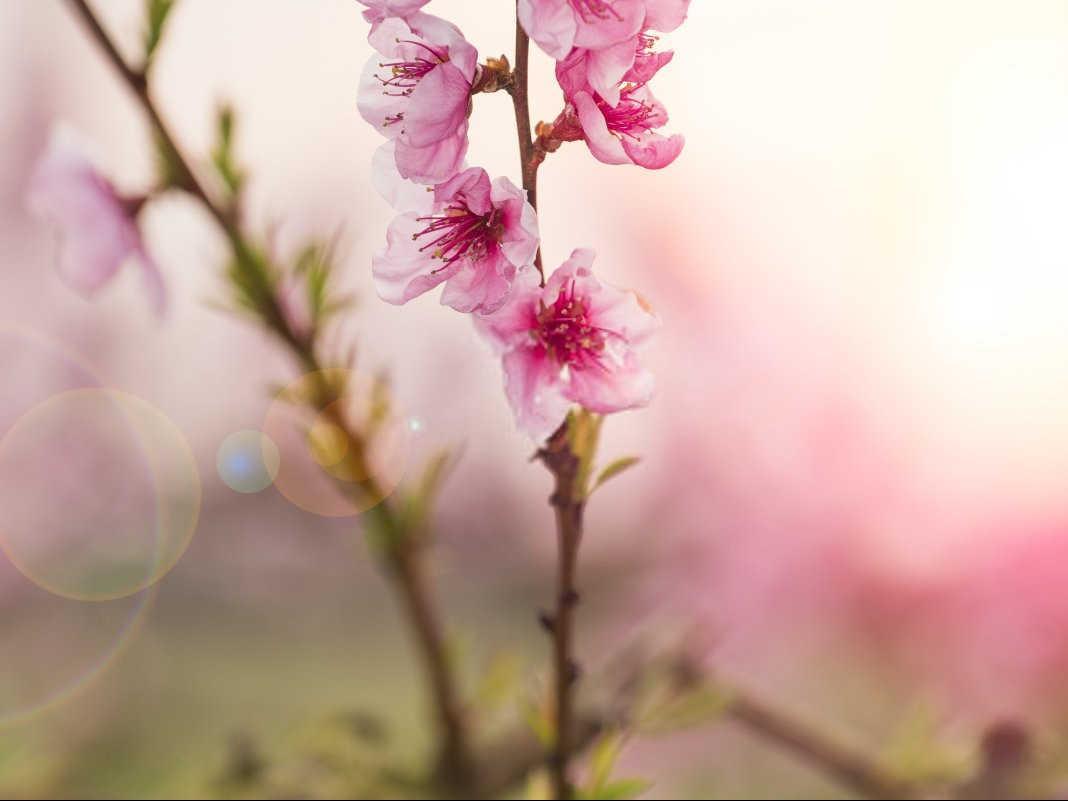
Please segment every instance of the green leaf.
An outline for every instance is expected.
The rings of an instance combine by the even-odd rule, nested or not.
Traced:
[[[601,798],[600,792],[607,786],[616,762],[622,750],[624,740],[622,735],[616,731],[610,731],[598,738],[592,750],[589,763],[588,798]]]
[[[223,104],[218,108],[216,116],[216,142],[212,151],[212,162],[220,178],[233,197],[238,195],[244,183],[245,173],[236,163],[234,155],[234,141],[235,113],[231,105]]]
[[[175,5],[176,0],[145,0],[145,16],[146,20],[144,36],[145,62],[146,66],[150,64],[157,49],[162,39],[164,28],[169,16]]]
[[[515,653],[503,651],[493,656],[481,677],[476,693],[479,708],[490,711],[499,709],[514,696],[521,683],[522,669],[521,661]]]
[[[528,701],[523,705],[523,714],[524,718],[541,745],[547,749],[552,748],[555,738],[555,726],[546,709]]]
[[[603,418],[580,407],[570,413],[568,419],[568,443],[572,452],[579,462],[576,474],[574,491],[577,497],[583,498],[588,495],[589,480],[592,473]]]
[[[590,492],[590,495],[602,485],[613,478],[621,474],[641,461],[641,457],[635,456],[626,456],[618,459],[612,462],[603,469],[598,476]]]
[[[617,780],[602,788],[594,798],[604,801],[622,801],[639,797],[652,787],[652,782],[639,778]]]

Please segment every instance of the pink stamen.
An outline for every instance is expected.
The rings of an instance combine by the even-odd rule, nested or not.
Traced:
[[[549,306],[541,303],[537,316],[538,327],[531,332],[532,336],[547,352],[556,363],[562,366],[583,367],[598,359],[605,348],[607,335],[605,331],[591,324],[585,304],[574,295],[574,281],[560,292],[555,302]]]
[[[380,63],[378,67],[389,70],[388,78],[384,78],[380,75],[376,76],[383,85],[383,94],[401,97],[410,95],[421,79],[436,67],[448,61],[449,57],[447,52],[440,52],[427,44],[412,40],[398,40],[398,43],[409,44],[421,48],[429,53],[431,57],[419,57],[412,60]]]
[[[643,101],[631,97],[630,93],[635,87],[623,91],[619,104],[614,108],[605,103],[601,98],[597,97],[597,103],[604,116],[608,129],[614,133],[636,139],[651,128],[648,121],[653,112],[653,108]]]
[[[424,229],[413,235],[413,241],[426,236],[437,236],[419,248],[420,252],[432,251],[432,257],[444,263],[432,272],[438,272],[447,268],[457,261],[466,258],[477,260],[485,257],[493,248],[498,247],[503,230],[499,212],[496,208],[483,215],[477,214],[459,202],[451,204],[442,214],[417,218],[419,222],[429,223]]]

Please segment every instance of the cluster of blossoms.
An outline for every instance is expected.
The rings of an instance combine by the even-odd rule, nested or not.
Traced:
[[[653,376],[639,364],[634,349],[657,327],[657,318],[636,294],[615,289],[593,277],[593,251],[580,249],[547,278],[535,263],[540,245],[537,216],[524,191],[504,177],[493,179],[482,168],[466,166],[472,95],[503,82],[485,80],[487,70],[499,70],[499,65],[479,65],[477,52],[455,25],[421,11],[428,0],[360,0],[371,28],[369,41],[375,50],[361,77],[358,105],[361,115],[387,138],[373,160],[373,181],[398,214],[388,229],[386,246],[372,261],[377,293],[388,302],[402,305],[442,284],[441,303],[473,317],[477,328],[502,356],[506,393],[521,428],[540,440],[561,425],[572,403],[597,413],[611,413],[647,404],[653,391]],[[551,125],[539,125],[537,144],[544,154],[569,141],[585,141],[594,157],[608,164],[634,164],[655,170],[669,165],[683,149],[683,136],[659,134],[668,116],[647,85],[674,54],[657,52],[658,33],[674,31],[686,17],[690,0],[518,0],[519,19],[529,37],[556,61],[556,76],[563,92],[564,107]]]

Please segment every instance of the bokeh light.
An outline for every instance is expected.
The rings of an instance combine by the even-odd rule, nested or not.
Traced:
[[[278,445],[280,460],[274,484],[286,498],[302,509],[326,517],[348,517],[357,515],[378,504],[396,489],[407,466],[412,429],[407,420],[395,410],[385,385],[375,379],[347,369],[336,368],[306,374],[279,393],[269,409],[263,426],[265,434]],[[358,432],[374,431],[365,453],[354,452],[343,424]]]
[[[68,599],[98,601],[120,598],[139,592],[162,578],[180,558],[195,531],[201,494],[197,469],[183,435],[165,415],[143,400],[115,390],[88,388],[59,393],[24,413],[0,439],[0,547],[22,574],[42,588]]]
[[[156,590],[151,588],[127,597],[100,603],[89,603],[60,597],[29,582],[4,560],[0,559],[0,595],[5,615],[4,636],[0,638],[0,725],[22,723],[68,702],[90,686],[108,670],[140,630],[152,606]]]
[[[218,472],[224,483],[236,492],[250,494],[261,492],[273,483],[278,472],[280,459],[279,449],[272,440],[261,432],[253,430],[242,430],[227,436],[220,445],[217,457],[217,466]]]

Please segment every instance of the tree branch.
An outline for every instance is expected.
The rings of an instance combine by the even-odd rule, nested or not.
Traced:
[[[388,500],[388,494],[370,477],[356,488],[362,500],[371,499],[375,504],[365,513],[367,521],[386,534],[390,545],[385,552],[388,573],[395,583],[419,647],[431,687],[440,739],[437,774],[443,782],[461,788],[469,784],[473,767],[459,695],[446,655],[442,630],[431,596],[430,586],[422,566],[423,543],[404,529],[404,525]],[[68,0],[70,6],[128,87],[148,117],[176,175],[177,185],[196,199],[225,233],[239,262],[251,265],[255,259],[254,251],[233,215],[211,197],[180,150],[151,97],[145,73],[131,68],[119,52],[115,44],[85,0]],[[302,370],[318,377],[322,372],[314,341],[300,335],[291,327],[273,292],[265,291],[259,312],[265,324],[287,347]],[[365,458],[369,445],[335,405],[328,402],[318,412],[329,414],[348,441],[350,453],[357,459]],[[371,476],[370,470],[356,473]],[[344,485],[351,493],[353,485]]]

